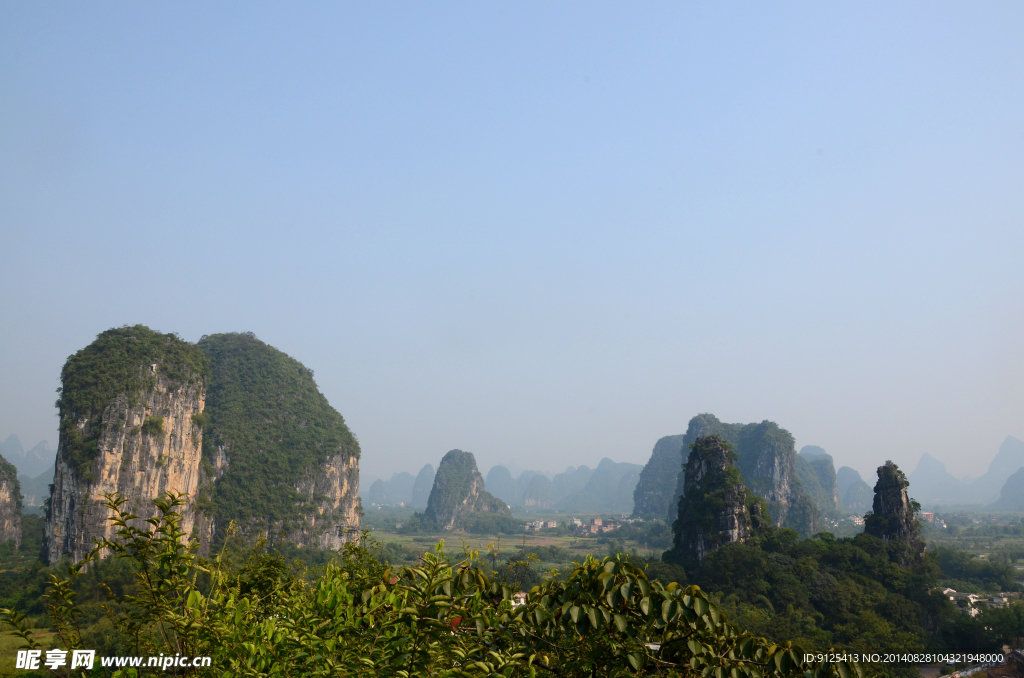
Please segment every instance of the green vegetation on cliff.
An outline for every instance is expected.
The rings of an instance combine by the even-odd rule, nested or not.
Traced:
[[[745,540],[749,533],[750,521],[746,508],[746,492],[740,472],[733,465],[736,457],[733,447],[716,434],[697,439],[692,445],[686,467],[686,491],[679,503],[679,517],[675,524],[675,551],[681,562],[699,561],[708,550],[713,550],[733,540]]]
[[[255,517],[272,522],[294,520],[309,510],[309,498],[296,491],[296,482],[315,472],[329,456],[342,454],[346,459],[360,455],[358,443],[341,416],[318,390],[311,371],[296,360],[259,340],[252,333],[230,333],[204,336],[197,345],[210,360],[210,377],[204,414],[206,419],[203,453],[208,475],[212,475],[221,448],[227,457],[228,465],[212,499],[214,513],[219,521],[234,519],[241,522]]]
[[[209,367],[206,357],[198,347],[183,340],[174,334],[163,334],[140,325],[110,329],[102,333],[89,345],[69,357],[62,370],[60,396],[56,404],[59,411],[61,439],[64,443],[63,458],[80,478],[91,480],[89,464],[98,453],[98,441],[103,428],[101,420],[104,409],[118,397],[126,395],[131,403],[137,395],[156,386],[159,376],[172,387],[206,381]],[[82,429],[77,425],[84,421]]]

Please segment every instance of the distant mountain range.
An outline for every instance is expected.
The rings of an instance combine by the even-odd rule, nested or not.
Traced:
[[[399,505],[422,509],[427,506],[430,492],[434,482],[435,472],[431,464],[426,464],[415,477],[409,472],[394,473],[389,480],[378,479],[362,492],[362,498],[368,505]]]
[[[23,498],[23,506],[26,511],[40,510],[50,493],[50,485],[53,481],[56,452],[50,449],[47,441],[41,441],[29,450],[25,451],[18,436],[12,435],[0,443],[0,454],[17,468],[18,472],[17,476]]]
[[[30,509],[42,509],[45,501],[50,495],[50,486],[54,480],[54,466],[52,463],[51,466],[40,474],[34,477],[19,474],[18,478],[22,495],[24,499],[24,507],[26,510]]]
[[[836,473],[837,481],[837,494],[843,510],[860,516],[872,508],[873,496],[873,489],[863,480],[858,471],[850,467],[845,466],[839,468]]]
[[[983,475],[971,481],[958,479],[950,474],[943,463],[926,453],[921,458],[913,472],[909,474],[909,494],[925,507],[968,505],[987,506],[994,511],[1024,511],[1024,484],[1009,481],[1024,465],[1024,442],[1008,435]],[[1019,505],[1023,508],[1010,508]]]
[[[535,471],[523,471],[514,481],[508,468],[502,465],[491,468],[487,476],[485,484],[488,491],[511,506],[585,513],[606,512],[630,513],[633,509],[633,494],[643,466],[629,463],[617,463],[608,458],[603,458],[594,470],[587,466],[571,467],[549,479],[545,474]]]
[[[29,450],[25,451],[20,440],[17,435],[11,435],[0,444],[0,454],[17,468],[19,475],[35,477],[54,465],[56,451],[49,448],[48,441],[41,441]]]
[[[513,464],[493,466],[486,475],[485,490],[511,507],[585,513],[630,513],[633,509],[633,496],[642,466],[637,464],[619,463],[604,457],[593,470],[589,466],[569,467],[563,473],[553,474],[532,470],[521,470]],[[361,493],[366,505],[403,505],[418,509],[425,508],[434,478],[434,469],[428,463],[416,477],[407,472],[394,473],[389,480],[377,480]],[[510,466],[519,473],[514,475]]]

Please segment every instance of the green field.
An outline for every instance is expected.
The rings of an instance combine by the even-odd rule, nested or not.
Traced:
[[[671,546],[671,532],[667,525],[659,521],[623,525],[621,529],[592,536],[573,535],[565,526],[571,517],[587,522],[596,517],[619,522],[619,515],[536,513],[515,514],[516,519],[528,522],[539,520],[555,520],[560,527],[540,531],[509,534],[479,534],[440,530],[408,534],[395,526],[407,522],[414,512],[409,509],[384,508],[367,510],[363,522],[377,540],[390,546],[387,556],[404,564],[411,564],[443,539],[446,553],[455,554],[466,550],[477,551],[482,556],[493,554],[494,563],[503,563],[511,559],[521,559],[532,554],[538,556],[532,567],[538,574],[553,570],[566,571],[574,561],[583,561],[590,555],[602,557],[619,551],[651,561],[658,561],[665,550]]]
[[[23,648],[24,642],[20,637],[4,634],[0,638],[0,676],[29,675],[37,674],[28,674],[23,670],[15,668],[15,661],[18,649]],[[33,637],[39,644],[40,649],[45,650],[55,647],[60,644],[54,640],[55,634],[52,630],[44,629],[33,629]]]

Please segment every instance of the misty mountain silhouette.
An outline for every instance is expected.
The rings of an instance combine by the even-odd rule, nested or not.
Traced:
[[[11,435],[0,444],[0,454],[17,468],[19,474],[33,478],[39,475],[54,464],[56,456],[56,451],[49,448],[48,441],[41,441],[29,450],[25,452],[18,435]]]
[[[1006,487],[1010,478],[1024,466],[1024,442],[1007,435],[984,475],[970,482],[958,479],[948,473],[944,464],[926,453],[921,458],[917,466],[908,478],[911,484],[908,494],[923,504],[955,505],[976,504],[987,504],[1004,489],[1012,494],[1013,490]],[[1017,501],[1011,496],[1005,496],[997,501],[998,506],[1008,506]],[[1008,510],[1003,507],[993,510]],[[1024,492],[1023,484],[1020,490]]]
[[[908,492],[911,497],[922,503],[929,503],[950,504],[963,503],[968,486],[961,480],[949,474],[944,463],[940,462],[926,452],[921,458],[915,468],[908,477],[910,484]]]

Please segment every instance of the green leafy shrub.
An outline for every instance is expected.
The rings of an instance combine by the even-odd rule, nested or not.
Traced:
[[[277,556],[258,555],[233,572],[221,556],[208,564],[197,559],[179,526],[184,497],[170,495],[157,503],[159,516],[138,529],[122,497],[107,497],[118,539],[100,543],[87,559],[52,577],[46,600],[63,649],[82,648],[86,640],[79,631],[85,613],[76,600],[76,580],[89,576],[86,567],[104,549],[130,564],[131,583],[108,594],[110,628],[122,642],[122,651],[138,655],[210,656],[219,676],[348,676],[369,678],[426,676],[583,677],[648,675],[765,678],[850,676],[860,671],[857,664],[806,663],[803,651],[790,643],[774,644],[736,628],[699,588],[652,582],[625,557],[589,558],[561,581],[545,581],[530,590],[520,605],[514,599],[515,590],[488,575],[475,551],[465,551],[459,561],[448,558],[441,542],[414,567],[393,568],[380,562],[368,547],[349,544],[314,578],[293,576]],[[10,609],[0,611],[28,646],[35,644],[24,616]],[[199,676],[204,669],[186,668],[179,675]]]
[[[161,416],[149,416],[151,417],[146,417],[141,427],[141,432],[148,435],[160,435],[164,433],[164,418]]]

